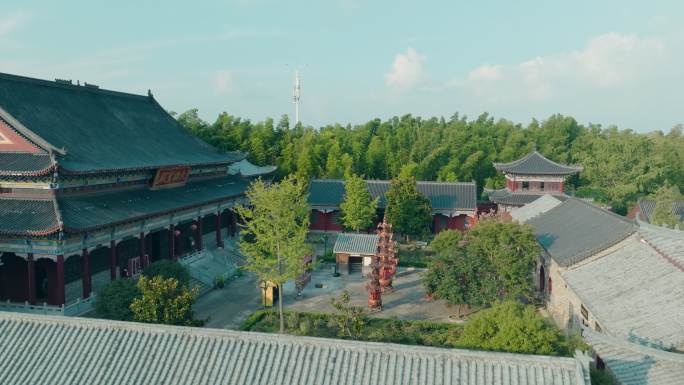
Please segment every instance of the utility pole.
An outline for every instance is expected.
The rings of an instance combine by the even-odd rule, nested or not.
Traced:
[[[295,126],[301,122],[300,117],[300,106],[301,88],[299,71],[298,68],[295,72],[295,76],[293,92],[293,101],[295,105]]]

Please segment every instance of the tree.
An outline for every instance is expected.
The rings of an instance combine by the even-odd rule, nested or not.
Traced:
[[[574,338],[566,339],[559,329],[545,321],[537,312],[534,306],[521,304],[515,301],[506,301],[495,304],[492,308],[483,310],[471,317],[465,325],[459,343],[466,348],[530,354],[553,355],[572,356],[575,349],[581,346],[580,342]]]
[[[681,223],[680,219],[673,211],[674,202],[680,200],[684,199],[678,187],[670,184],[667,181],[663,186],[659,187],[653,195],[656,203],[650,222],[656,225],[673,228]]]
[[[310,210],[305,191],[306,186],[293,176],[289,176],[279,183],[267,184],[261,180],[253,181],[246,194],[251,206],[238,206],[236,209],[244,224],[239,244],[241,251],[248,257],[244,268],[257,274],[261,282],[273,284],[278,287],[279,299],[280,333],[284,333],[283,302],[283,284],[301,275],[307,267],[303,261],[305,256],[312,251],[306,241],[306,236],[308,231]]]
[[[450,253],[454,251],[457,247],[462,247],[463,235],[460,231],[451,229],[447,229],[442,231],[438,233],[430,243],[431,250],[437,254],[441,254]]]
[[[362,307],[351,305],[350,300],[350,296],[347,290],[344,290],[339,299],[331,298],[331,305],[337,310],[333,317],[339,328],[339,335],[348,337],[355,339],[361,335],[365,322],[365,312]]]
[[[141,276],[138,282],[137,286],[140,291],[140,296],[134,299],[130,306],[134,320],[143,322],[154,323],[160,323],[174,325],[186,325],[188,326],[197,325],[197,321],[193,317],[192,305],[198,294],[198,288],[188,290],[185,286],[181,286],[177,280],[173,278],[166,279],[160,276],[149,278]]]
[[[417,191],[416,180],[412,177],[408,176],[392,180],[388,191],[385,196],[387,203],[386,213],[387,221],[392,224],[394,230],[407,236],[417,236],[425,234],[428,230],[432,218],[431,215],[432,210],[429,201]]]
[[[130,321],[134,320],[133,312],[131,311],[130,306],[134,299],[141,294],[134,280],[126,279],[118,279],[107,283],[98,293],[94,305],[96,314],[100,318],[115,320]]]
[[[470,257],[483,259],[491,263],[496,272],[502,295],[514,297],[523,296],[528,298],[532,296],[533,287],[532,272],[539,256],[540,248],[533,231],[532,227],[512,222],[505,223],[494,219],[482,220],[467,233],[467,250]]]
[[[176,279],[181,286],[187,286],[190,279],[189,273],[186,267],[177,262],[166,259],[157,261],[144,268],[142,275],[151,278],[156,276],[160,276],[165,279],[172,278]]]
[[[367,187],[366,182],[359,176],[353,174],[346,177],[345,182],[345,193],[343,202],[340,205],[343,223],[346,228],[356,231],[369,228],[372,225],[377,213],[378,198],[372,199]]]

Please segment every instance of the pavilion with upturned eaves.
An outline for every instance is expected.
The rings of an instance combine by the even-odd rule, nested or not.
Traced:
[[[583,167],[563,165],[549,159],[535,151],[518,160],[507,163],[493,163],[497,171],[503,172],[506,180],[506,188],[498,190],[488,191],[489,198],[492,202],[497,204],[499,211],[505,212],[515,208],[523,206],[537,199],[543,195],[549,194],[561,200],[565,200],[564,185],[566,178],[581,171]]]
[[[0,73],[0,309],[55,311],[67,315],[70,304],[88,302],[94,292],[109,281],[134,275],[151,262],[166,258],[170,259],[201,250],[209,240],[221,247],[225,238],[235,236],[237,215],[231,209],[242,201],[251,178],[275,171],[273,167],[260,168],[245,162],[245,154],[237,152],[222,153],[193,136],[165,111],[151,94],[137,95],[106,90],[90,84],[76,85],[69,81],[46,81]]]

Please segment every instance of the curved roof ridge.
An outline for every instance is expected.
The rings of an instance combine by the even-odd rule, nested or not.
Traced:
[[[660,359],[684,364],[684,354],[671,352],[645,345],[640,344],[619,338],[615,336],[595,331],[589,328],[583,328],[582,335],[589,338],[590,340],[594,339],[604,343],[625,349],[645,355]]]
[[[567,165],[561,164],[546,157],[542,154],[535,150],[520,159],[505,163],[501,162],[493,162],[494,168],[500,171],[522,174],[569,174],[578,172],[583,170],[583,167],[575,165]],[[527,170],[514,170],[514,168],[524,168],[529,167]],[[544,169],[544,164],[546,164],[547,169]]]

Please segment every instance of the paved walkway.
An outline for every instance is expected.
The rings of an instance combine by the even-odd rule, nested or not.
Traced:
[[[238,329],[243,322],[255,311],[261,308],[261,292],[257,286],[255,278],[252,274],[246,274],[227,283],[223,289],[215,289],[200,297],[193,306],[196,319],[209,319],[205,326],[210,328],[233,329]]]

